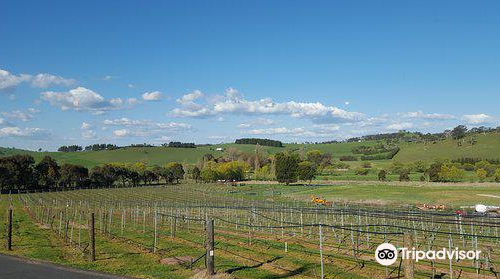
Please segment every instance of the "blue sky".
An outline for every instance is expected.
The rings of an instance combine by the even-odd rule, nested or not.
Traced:
[[[323,141],[402,129],[427,132],[441,131],[459,124],[474,126],[500,126],[498,102],[500,91],[500,22],[499,1],[276,1],[11,1],[2,4],[0,34],[0,146],[53,150],[61,145],[103,143],[125,144],[146,142],[156,144],[176,140],[203,143],[227,142],[242,137],[265,137],[290,142]]]

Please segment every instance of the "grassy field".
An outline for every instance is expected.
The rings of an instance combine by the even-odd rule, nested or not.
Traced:
[[[383,236],[375,224],[421,228],[434,226],[426,216],[400,219],[389,211],[383,214],[378,210],[389,210],[385,205],[394,204],[401,214],[406,214],[412,204],[442,202],[449,205],[471,205],[480,200],[492,202],[496,199],[478,198],[476,194],[500,194],[493,186],[468,187],[464,186],[391,184],[375,185],[350,183],[330,186],[274,185],[254,185],[232,186],[209,184],[185,184],[163,187],[153,187],[85,190],[0,196],[0,218],[4,220],[7,207],[12,204],[14,208],[14,250],[9,252],[1,245],[0,252],[49,261],[69,266],[143,278],[188,278],[203,268],[203,261],[197,262],[191,270],[181,265],[162,265],[159,260],[183,256],[196,258],[203,253],[204,229],[202,220],[207,216],[216,219],[216,271],[232,278],[276,279],[283,278],[319,278],[318,226],[286,226],[292,222],[310,224],[315,223],[362,226],[367,231],[354,233],[338,228],[324,228],[323,249],[326,278],[348,279],[353,278],[387,278],[388,273],[399,273],[397,264],[386,269],[374,261],[373,252],[377,244],[387,240],[399,247],[402,239],[396,235]],[[88,237],[87,224],[89,212],[96,213],[97,249],[97,261],[88,262]],[[330,208],[310,204],[310,194],[320,195],[332,200],[350,203],[371,203],[366,207],[340,205],[336,203]],[[447,245],[448,236],[436,236],[431,244],[426,233],[414,231],[418,245]],[[476,278],[473,262],[454,263],[456,271],[461,270],[461,278]],[[480,227],[481,221],[477,219],[474,226],[464,225],[465,232],[481,230],[483,236],[499,233],[486,227]],[[428,268],[429,262],[421,262],[417,267],[416,278],[429,278],[431,272]],[[155,209],[159,213],[157,251],[153,254]],[[435,269],[438,274],[449,270],[445,262],[436,262]],[[494,250],[487,261],[497,265],[500,255]],[[442,231],[457,230],[454,225],[435,227]],[[469,240],[455,236],[457,245],[467,244]],[[492,244],[486,240],[479,239],[479,247]],[[446,217],[432,214],[434,222]],[[5,236],[5,227],[0,228],[0,238]],[[493,278],[483,270],[483,278]],[[401,233],[399,228],[388,232]],[[65,231],[65,219],[69,223]],[[368,210],[363,214],[357,210]],[[77,236],[81,228],[81,239]]]
[[[353,183],[351,184],[319,187],[289,194],[289,197],[305,200],[309,198],[312,194],[323,197],[328,200],[333,201],[386,205],[411,206],[425,203],[430,204],[443,204],[451,208],[458,209],[462,206],[470,207],[478,203],[489,204],[495,205],[500,204],[500,187],[496,186],[474,186],[476,187],[463,186],[426,184],[416,185],[401,184],[381,185],[370,185]],[[497,198],[490,196],[496,196]]]
[[[500,159],[500,134],[496,133],[484,134],[475,135],[478,144],[473,145],[465,143],[461,146],[457,146],[457,141],[449,139],[434,144],[430,143],[400,143],[401,151],[395,156],[393,160],[403,162],[413,162],[418,160],[427,161],[432,161],[436,159],[456,159],[466,157],[472,158],[495,159]],[[468,141],[471,137],[467,137],[464,141]]]
[[[131,147],[108,151],[62,152],[35,152],[16,149],[0,148],[0,156],[6,156],[16,154],[31,154],[37,162],[47,154],[62,163],[69,163],[78,164],[89,167],[106,163],[113,162],[129,163],[142,162],[148,165],[163,165],[169,162],[178,162],[191,164],[195,163],[205,154],[212,154],[216,157],[223,155],[225,151],[217,151],[218,146],[225,150],[229,148],[235,148],[243,152],[251,154],[254,153],[256,146],[243,144],[218,144],[220,145],[202,146],[195,148],[150,147],[151,148]],[[320,144],[315,145],[295,144],[286,144],[283,148],[275,147],[260,146],[260,152],[268,155],[287,150],[293,151],[319,149],[326,153],[332,154],[334,158],[338,158],[344,155],[352,155],[351,149],[356,146],[363,145],[373,145],[377,143],[373,141],[372,142],[358,143]]]
[[[38,161],[45,155],[49,155],[62,163],[70,163],[79,164],[89,167],[111,162],[118,162],[127,163],[142,162],[148,165],[163,165],[172,161],[190,164],[196,163],[204,154],[210,153],[217,157],[223,155],[224,151],[217,151],[216,148],[221,147],[225,150],[229,148],[235,148],[243,152],[251,154],[255,151],[256,146],[227,143],[210,146],[202,146],[195,148],[180,148],[158,147],[145,148],[131,147],[108,151],[72,152],[68,153],[58,152],[37,152],[6,148],[0,148],[0,156],[6,156],[16,154],[30,154]],[[401,151],[391,160],[382,160],[372,161],[375,167],[386,167],[394,161],[407,163],[419,160],[429,162],[439,159],[453,159],[467,157],[490,159],[500,159],[500,136],[497,132],[484,135],[476,135],[477,143],[473,146],[467,143],[457,147],[456,141],[450,139],[434,143],[412,143],[400,142]],[[285,150],[306,152],[310,150],[317,149],[332,155],[333,158],[338,160],[341,156],[350,155],[360,156],[352,153],[352,148],[361,145],[369,146],[381,143],[383,141],[368,141],[364,142],[354,142],[323,144],[285,144],[283,148],[260,146],[261,154],[273,154]],[[359,166],[363,161],[347,162],[354,167]]]

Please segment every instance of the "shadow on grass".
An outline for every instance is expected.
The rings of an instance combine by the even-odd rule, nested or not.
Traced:
[[[262,278],[263,279],[275,279],[286,278],[298,275],[303,273],[309,269],[314,264],[306,264],[294,270],[291,270],[283,274],[269,275]]]
[[[260,267],[267,263],[271,263],[282,258],[281,256],[278,256],[264,262],[261,262],[254,265],[248,266],[243,266],[232,268],[227,270],[226,273],[230,274],[234,272],[248,269],[252,269]]]

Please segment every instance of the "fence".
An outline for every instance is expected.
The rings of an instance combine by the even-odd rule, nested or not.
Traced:
[[[262,260],[259,250],[282,251],[283,257],[302,258],[314,263],[313,268],[320,278],[335,271],[335,266],[349,266],[349,272],[361,272],[368,269],[375,278],[405,277],[456,278],[496,278],[500,256],[498,251],[500,219],[481,216],[459,216],[452,214],[415,211],[409,209],[392,211],[386,209],[343,206],[321,207],[312,207],[295,203],[274,204],[265,202],[222,201],[216,197],[205,196],[205,200],[193,200],[191,196],[185,196],[183,190],[169,189],[164,201],[153,192],[131,193],[126,197],[118,196],[112,197],[96,190],[52,193],[39,193],[20,196],[34,220],[58,233],[69,244],[81,249],[83,256],[89,256],[87,248],[92,242],[87,224],[95,212],[95,232],[103,236],[120,239],[162,255],[167,253],[160,247],[170,241],[182,241],[192,246],[194,250],[204,251],[205,260],[209,265],[210,251],[222,251],[211,255],[224,258],[228,255],[258,264],[267,264],[277,269],[284,268],[274,262],[274,258]],[[442,248],[484,251],[479,260],[450,261],[435,260],[414,263],[400,261],[396,266],[383,267],[374,261],[374,249],[383,242],[389,242],[398,247],[414,246],[418,249],[431,250]],[[207,219],[213,219],[213,228],[216,241],[211,249],[207,249],[206,224]],[[140,234],[152,236],[146,240],[135,236]],[[231,273],[234,269],[221,270]],[[237,246],[244,241],[245,247]]]

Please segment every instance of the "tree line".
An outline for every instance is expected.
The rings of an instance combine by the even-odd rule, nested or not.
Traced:
[[[196,147],[195,143],[190,143],[174,142],[171,142],[167,143],[161,145],[167,147],[182,148],[196,148]]]
[[[235,142],[237,144],[249,144],[254,145],[258,144],[262,146],[281,147],[283,147],[283,143],[280,141],[268,139],[252,138],[244,138],[240,139],[236,139]]]
[[[0,190],[39,190],[66,189],[123,186],[137,186],[142,183],[145,184],[159,183],[163,182],[168,184],[177,183],[184,178],[185,173],[184,168],[180,163],[172,162],[164,166],[155,166],[149,167],[142,163],[125,164],[121,163],[112,163],[94,167],[90,169],[80,165],[66,163],[61,165],[55,160],[49,156],[43,157],[41,161],[37,163],[31,155],[16,155],[0,158]]]

